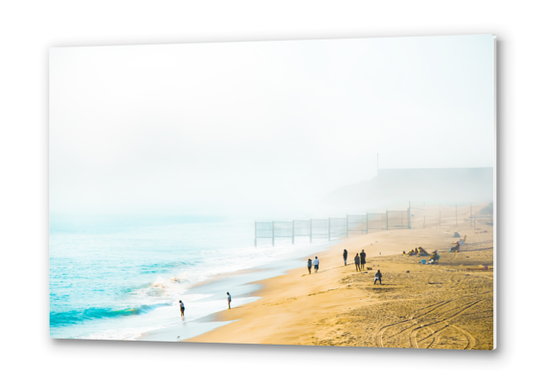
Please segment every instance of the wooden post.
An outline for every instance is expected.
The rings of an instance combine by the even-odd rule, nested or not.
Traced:
[[[275,244],[274,229],[274,221],[272,221],[272,246],[276,245]]]

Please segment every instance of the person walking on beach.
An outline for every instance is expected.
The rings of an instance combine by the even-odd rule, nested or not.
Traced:
[[[309,257],[308,262],[308,264],[307,265],[309,274],[311,274],[312,265],[312,261]]]
[[[377,280],[381,283],[379,284],[382,285],[382,275],[379,269],[376,274],[375,272],[374,283],[375,285]]]
[[[360,271],[361,273],[360,262],[360,258],[358,254],[357,253],[354,259],[355,264],[356,268],[356,271]]]
[[[361,270],[364,270],[364,266],[366,263],[366,255],[363,249],[362,252],[360,254],[360,258]]]
[[[180,308],[181,316],[184,317],[185,307],[184,302],[183,304],[182,300],[179,300]]]
[[[315,260],[314,260],[313,264],[315,271],[315,273],[317,273],[319,269],[319,261],[317,256],[315,256]]]
[[[346,249],[344,249],[343,256],[345,267],[347,264],[347,259],[348,253]]]
[[[227,299],[228,305],[228,309],[231,309],[231,300],[232,300],[231,296],[229,292],[227,292]]]

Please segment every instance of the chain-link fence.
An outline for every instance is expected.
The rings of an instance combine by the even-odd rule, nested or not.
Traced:
[[[408,229],[408,211],[387,211],[387,229]]]
[[[385,213],[368,213],[367,216],[367,220],[368,224],[367,228],[367,232],[371,232],[384,230],[388,229],[387,222],[387,218]]]
[[[347,219],[345,218],[330,218],[329,221],[329,229],[330,227],[329,236],[329,240],[332,240],[340,238],[347,237],[348,236],[347,229]]]
[[[415,208],[411,207],[411,211],[410,224],[412,229],[435,228],[451,228],[466,224],[476,228],[476,222],[492,222],[493,218],[493,213],[492,206],[483,211],[487,204],[477,205],[462,205],[451,203],[427,206]]]
[[[324,238],[329,239],[329,220],[327,219],[312,219],[310,220],[311,224],[311,242],[312,240],[313,239],[322,239]]]
[[[297,237],[309,237],[311,242],[314,240],[327,240],[329,241],[352,236],[359,235],[372,231],[387,230],[389,213],[365,213],[367,214],[348,215],[344,218],[311,219],[305,220],[280,221],[268,222],[255,222],[255,245],[258,245],[258,239],[270,239],[273,246],[276,238],[290,238],[293,245]],[[407,216],[407,211],[392,211],[391,216],[391,220],[393,229],[400,228],[404,225],[408,224]]]
[[[476,227],[476,222],[493,223],[493,205],[480,205],[476,206],[451,204],[427,205],[423,202],[410,202],[408,209],[404,211],[396,210],[379,213],[370,213],[351,215],[341,218],[314,219],[266,222],[255,222],[255,246],[259,239],[270,239],[273,246],[276,238],[290,238],[293,245],[297,237],[309,237],[311,242],[315,239],[332,241],[332,240],[384,230],[453,227],[467,223],[471,226]]]
[[[366,233],[367,229],[367,215],[347,215],[348,236],[350,233],[359,234]]]

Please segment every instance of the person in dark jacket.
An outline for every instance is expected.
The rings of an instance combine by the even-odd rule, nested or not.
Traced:
[[[363,249],[362,252],[360,254],[360,260],[361,270],[364,270],[364,266],[366,263],[366,254]]]
[[[345,267],[347,264],[347,259],[348,253],[346,249],[344,249],[343,256]]]
[[[312,261],[309,257],[307,265],[309,274],[311,274],[312,265]]]

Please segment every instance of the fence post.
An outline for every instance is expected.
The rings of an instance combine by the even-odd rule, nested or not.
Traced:
[[[274,229],[274,221],[272,221],[272,246],[276,245],[275,244]]]
[[[408,225],[408,229],[411,229],[411,211],[410,202],[409,200],[408,215],[407,219]]]
[[[386,210],[386,230],[390,229],[389,228],[389,219],[388,210]]]

